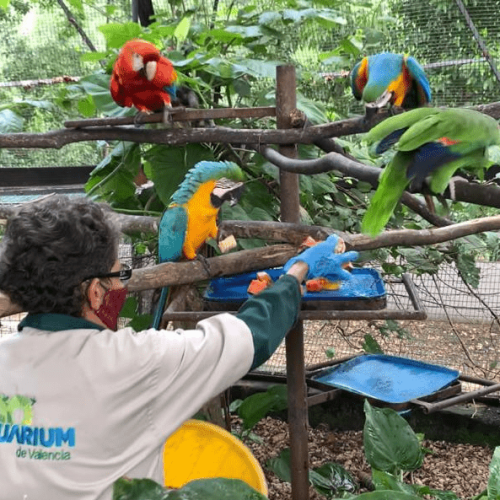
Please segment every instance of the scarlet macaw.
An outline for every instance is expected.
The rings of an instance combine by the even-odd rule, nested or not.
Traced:
[[[366,137],[367,143],[375,145],[375,153],[380,154],[387,150],[391,145],[395,145],[396,153],[379,177],[379,184],[362,221],[362,232],[375,237],[387,224],[401,196],[410,183],[416,189],[420,189],[426,177],[430,177],[429,187],[433,193],[443,193],[457,169],[464,167],[482,172],[492,164],[487,159],[486,149],[493,144],[500,144],[500,132],[498,124],[492,117],[470,109],[420,108],[388,118],[370,130]]]
[[[171,62],[165,57],[161,55],[159,50],[152,44],[140,39],[134,39],[125,43],[119,53],[114,65],[110,82],[110,90],[113,100],[122,107],[130,107],[134,106],[140,111],[149,113],[162,110],[164,106],[171,106],[171,97],[175,97],[175,83],[177,79],[177,74]]]
[[[381,53],[364,58],[355,65],[351,73],[351,86],[354,97],[367,103],[373,103],[383,96],[386,92],[390,93],[389,102],[393,105],[408,109],[424,106],[431,101],[431,92],[428,80],[422,67],[413,57],[390,53]]]
[[[159,230],[158,248],[159,262],[177,261],[184,257],[190,260],[195,258],[200,247],[209,238],[216,238],[218,230],[217,217],[221,206],[226,200],[233,206],[242,194],[243,182],[235,182],[241,180],[243,175],[239,167],[234,162],[227,162],[201,161],[189,170],[185,178],[172,197],[172,202],[163,214],[160,221]],[[168,287],[163,287],[153,321],[153,327],[158,328],[160,323],[168,293]]]

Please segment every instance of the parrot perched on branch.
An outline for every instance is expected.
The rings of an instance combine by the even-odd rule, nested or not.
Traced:
[[[489,146],[500,143],[500,132],[498,123],[491,117],[471,109],[419,108],[388,118],[370,130],[365,139],[370,144],[375,144],[375,153],[381,154],[394,144],[396,153],[379,177],[379,184],[362,221],[362,232],[374,236],[382,230],[389,220],[403,192],[410,184],[413,190],[420,190],[424,181],[429,175],[429,187],[432,192],[439,194],[445,190],[457,169],[465,167],[481,174],[492,164],[487,159],[486,151]]]
[[[237,203],[243,191],[242,173],[241,169],[233,162],[201,161],[188,171],[183,181],[172,197],[172,202],[162,215],[159,226],[158,249],[159,262],[179,261],[182,257],[191,260],[195,258],[200,247],[207,239],[216,237],[218,232],[217,219],[220,207],[226,200],[231,206]],[[159,328],[168,293],[168,287],[163,287],[153,321],[153,328]]]
[[[164,106],[171,106],[171,98],[175,97],[177,74],[171,62],[165,57],[161,55],[159,50],[152,44],[140,39],[133,39],[123,45],[114,64],[110,82],[110,90],[113,100],[122,107],[130,107],[135,106],[139,111],[148,113],[162,110]]]
[[[381,53],[364,58],[355,65],[351,73],[351,86],[354,97],[367,103],[374,103],[379,102],[379,108],[388,102],[392,105],[398,106],[406,109],[410,109],[424,106],[431,101],[431,91],[427,77],[422,67],[413,57],[390,53]]]

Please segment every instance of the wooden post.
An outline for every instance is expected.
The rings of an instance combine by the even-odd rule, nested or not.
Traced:
[[[287,381],[288,391],[288,418],[291,444],[292,500],[309,500],[309,488],[308,471],[309,467],[308,452],[308,434],[307,391],[305,376],[303,332],[303,322],[300,320],[288,334],[286,338]],[[295,68],[291,66],[277,66],[276,106],[277,128],[291,128],[290,112],[296,108],[296,83]],[[286,222],[299,223],[300,219],[299,204],[299,175],[280,171],[281,221]],[[297,145],[285,145],[279,147],[279,153],[293,159],[297,157]]]

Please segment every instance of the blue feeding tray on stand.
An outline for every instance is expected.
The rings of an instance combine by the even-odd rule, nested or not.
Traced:
[[[351,279],[342,281],[339,290],[323,290],[319,292],[306,292],[302,300],[302,309],[339,309],[343,310],[380,309],[386,307],[386,290],[382,279],[378,271],[372,268],[354,268],[351,272]],[[247,289],[251,281],[257,277],[257,271],[222,277],[211,280],[203,295],[208,309],[216,310],[234,310],[239,308],[243,302],[253,295],[247,293]],[[283,273],[283,267],[263,269],[275,282]]]
[[[358,356],[333,367],[321,370],[310,378],[319,382],[357,394],[391,404],[404,403],[427,396],[448,386],[455,382],[459,376],[459,372],[446,367],[395,356],[377,354]]]

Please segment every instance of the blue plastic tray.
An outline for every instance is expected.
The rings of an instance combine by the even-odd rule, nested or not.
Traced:
[[[378,271],[372,268],[354,268],[351,273],[353,277],[349,280],[343,281],[341,287],[337,290],[324,290],[320,292],[306,292],[303,298],[303,304],[308,305],[320,304],[322,308],[337,308],[343,304],[349,302],[365,303],[367,308],[380,308],[385,307],[386,290],[382,279]],[[212,279],[204,293],[205,300],[209,302],[235,306],[239,305],[252,296],[246,292],[251,280],[255,279],[257,272],[252,272]],[[263,270],[275,281],[283,274],[283,267]]]
[[[410,359],[386,355],[363,355],[351,359],[334,367],[322,371],[312,376],[313,379],[325,384],[388,403],[403,403],[429,395],[448,386],[458,379],[460,372],[442,366],[422,362]]]

